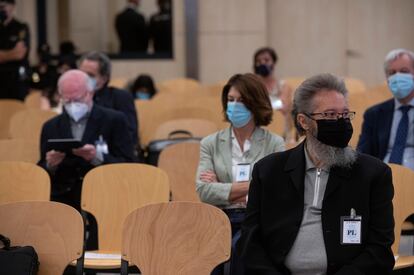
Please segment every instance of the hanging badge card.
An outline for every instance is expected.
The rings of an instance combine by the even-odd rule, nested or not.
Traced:
[[[236,176],[236,182],[250,181],[250,169],[251,165],[248,163],[242,163],[237,165]]]

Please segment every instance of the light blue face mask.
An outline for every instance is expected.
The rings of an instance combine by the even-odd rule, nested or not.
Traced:
[[[408,96],[414,89],[414,82],[413,75],[409,73],[395,73],[388,78],[388,85],[394,96],[398,99],[402,99]]]
[[[90,89],[91,87],[92,91],[95,91],[97,87],[97,82],[96,78],[92,77],[89,77],[89,84],[88,82]]]
[[[237,102],[228,102],[227,105],[227,109],[226,113],[228,118],[233,126],[233,127],[238,128],[244,127],[250,120],[252,116],[251,112],[247,109],[243,103]]]
[[[136,91],[135,94],[135,98],[141,100],[149,100],[150,98],[150,94],[146,92],[138,91]]]

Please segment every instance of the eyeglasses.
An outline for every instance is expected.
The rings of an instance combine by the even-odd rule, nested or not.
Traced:
[[[352,120],[355,116],[356,112],[344,112],[340,113],[332,111],[330,112],[311,113],[305,113],[305,115],[312,119],[315,119],[311,116],[317,116],[320,118],[318,119],[332,120],[336,120],[342,117],[342,118]]]

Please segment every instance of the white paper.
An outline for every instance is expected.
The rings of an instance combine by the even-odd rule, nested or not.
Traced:
[[[85,252],[85,259],[98,259],[121,260],[121,254],[111,254],[101,253],[89,252]]]

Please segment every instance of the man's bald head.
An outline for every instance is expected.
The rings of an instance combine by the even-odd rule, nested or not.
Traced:
[[[64,102],[77,101],[81,100],[89,105],[91,105],[93,98],[93,84],[89,76],[85,73],[79,70],[69,70],[60,77],[58,81],[58,91],[62,98]]]

